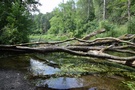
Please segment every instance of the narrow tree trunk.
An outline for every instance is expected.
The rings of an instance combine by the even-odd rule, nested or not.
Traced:
[[[87,20],[89,20],[90,16],[90,0],[88,0],[88,11]]]
[[[130,8],[131,2],[132,1],[128,0],[128,20],[130,20]]]
[[[63,7],[63,22],[64,34],[65,32],[65,7]],[[63,3],[64,5],[64,0],[62,1]]]
[[[106,18],[106,0],[104,0],[103,5],[103,20],[107,19]]]

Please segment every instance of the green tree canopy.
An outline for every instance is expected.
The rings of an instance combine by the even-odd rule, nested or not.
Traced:
[[[0,44],[14,44],[19,43],[28,42],[28,36],[31,29],[32,23],[30,11],[35,11],[36,9],[36,7],[30,7],[32,4],[33,6],[38,3],[37,1],[33,0],[3,0],[1,1],[0,2],[0,24],[1,22],[0,27]]]

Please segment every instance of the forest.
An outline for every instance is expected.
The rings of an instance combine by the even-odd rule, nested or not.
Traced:
[[[8,3],[11,1],[9,0],[0,3],[1,4],[0,15],[1,15],[0,20],[1,23],[0,28],[1,29],[0,42],[2,44],[14,44],[28,42],[30,39],[35,37],[31,35],[38,35],[36,36],[42,35],[46,35],[44,36],[48,38],[52,38],[55,36],[61,36],[61,38],[65,39],[70,37],[70,38],[74,37],[81,38],[86,35],[92,32],[103,28],[106,29],[106,33],[105,33],[101,35],[97,35],[97,37],[117,37],[126,34],[134,34],[135,14],[134,10],[135,6],[134,4],[135,2],[134,0],[70,0],[66,2],[62,3],[51,12],[44,14],[41,13],[32,15],[31,12],[36,12],[38,11],[37,6],[41,6],[39,2],[34,0],[30,1],[13,0],[12,3]]]
[[[8,57],[13,55],[13,58],[15,54],[23,55],[26,59],[31,57],[30,62],[34,62],[33,58],[45,63],[50,66],[60,69],[61,72],[55,73],[51,75],[44,75],[44,73],[32,74],[29,75],[29,78],[34,80],[38,78],[47,79],[51,77],[62,77],[60,76],[72,77],[78,75],[80,76],[91,75],[92,72],[98,76],[96,72],[99,74],[105,73],[109,76],[113,74],[114,75],[129,78],[131,79],[128,81],[121,81],[127,89],[123,90],[134,90],[135,86],[135,75],[134,71],[135,65],[134,63],[135,59],[135,0],[69,0],[65,2],[64,0],[55,8],[50,12],[45,13],[47,14],[40,13],[40,10],[37,8],[43,4],[38,2],[40,0],[2,0],[0,3],[0,51],[1,55],[0,56],[0,60]],[[84,90],[99,90],[86,87],[88,88]],[[47,59],[56,59],[53,63]],[[59,62],[59,58],[63,59],[64,61]],[[6,67],[6,63],[5,66],[1,66],[0,69]],[[79,59],[73,62],[72,59]],[[85,57],[86,62],[82,62]],[[45,84],[45,88],[50,86]],[[1,65],[4,61],[0,61]],[[71,68],[71,72],[67,70]],[[101,87],[96,86],[100,90]],[[33,73],[35,71],[29,71]],[[72,90],[77,90],[76,88]],[[66,67],[62,66],[65,65]],[[80,67],[77,66],[80,65]]]
[[[35,27],[36,28],[33,32],[35,35],[35,33],[40,34],[46,34],[51,37],[52,35],[52,37],[56,35],[59,36],[59,35],[64,37],[75,37],[80,38],[90,33],[99,29],[105,28],[106,29],[106,33],[96,36],[98,37],[117,37],[126,34],[134,34],[134,12],[135,4],[134,6],[135,1],[133,0],[70,0],[65,3],[62,3],[50,13],[34,15]]]

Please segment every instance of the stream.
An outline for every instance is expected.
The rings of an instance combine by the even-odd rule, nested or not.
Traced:
[[[103,63],[100,62],[96,63],[95,61],[91,61],[90,58],[71,57],[71,56],[66,55],[58,53],[59,54],[49,54],[45,55],[35,54],[36,55],[22,54],[17,55],[5,56],[0,58],[0,69],[7,70],[16,70],[21,72],[25,74],[25,78],[35,87],[36,87],[36,90],[127,90],[127,89],[122,82],[128,80],[127,78],[122,77],[111,74],[105,74],[95,73],[95,71],[97,72],[101,71],[101,72],[105,70],[106,68],[105,67],[101,68]],[[84,72],[91,72],[91,74],[87,74]],[[98,70],[96,67],[100,68],[102,70]],[[107,68],[108,70],[112,70],[109,68],[109,69]],[[83,76],[82,73],[85,73]]]

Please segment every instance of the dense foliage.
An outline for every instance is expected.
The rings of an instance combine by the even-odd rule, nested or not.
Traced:
[[[37,34],[46,33],[50,27],[50,22],[49,21],[52,17],[53,16],[52,13],[48,13],[44,14],[40,13],[37,15],[33,15],[33,21],[35,22],[34,25],[35,23],[34,31],[33,29],[32,33]]]
[[[135,5],[135,1],[133,0],[68,0],[67,2],[59,4],[60,5],[56,8],[50,13],[44,14],[39,14],[34,16],[35,22],[39,24],[36,25],[36,31],[40,31],[41,34],[42,32],[47,34],[60,35],[60,36],[64,35],[68,37],[73,37],[73,36],[77,37],[81,37],[89,33],[102,28],[105,28],[107,32],[106,33],[101,35],[102,36],[115,36],[113,37],[119,36],[123,34],[131,33],[135,33],[134,29],[134,25]],[[48,18],[42,18],[44,17],[50,17]],[[48,28],[43,28],[43,26],[46,27]],[[38,20],[35,19],[39,18],[38,19]],[[47,25],[46,23],[47,21]]]
[[[79,37],[79,38],[96,30],[104,28],[106,29],[106,33],[100,35],[97,37],[110,36],[116,37],[118,36],[129,33],[135,33],[135,28],[134,30],[135,24],[135,16],[134,18],[135,12],[135,1],[133,0],[68,0],[67,2],[63,2],[59,4],[59,6],[55,8],[52,12],[44,14],[40,13],[35,15],[31,15],[29,11],[33,11],[37,10],[36,5],[40,5],[39,4],[36,0],[3,0],[1,1],[0,2],[0,16],[0,44],[11,44],[27,42],[29,41],[28,35],[32,33],[32,34],[43,35],[41,34],[46,35],[50,38],[58,38],[55,36],[68,37],[66,38],[73,37]]]
[[[1,22],[0,27],[0,44],[12,44],[19,43],[28,42],[28,36],[30,32],[32,24],[32,21],[30,11],[36,10],[36,8],[35,7],[31,8],[33,7],[29,7],[36,4],[39,3],[34,0],[29,1],[31,0],[3,0],[1,1],[0,2],[0,24]]]

